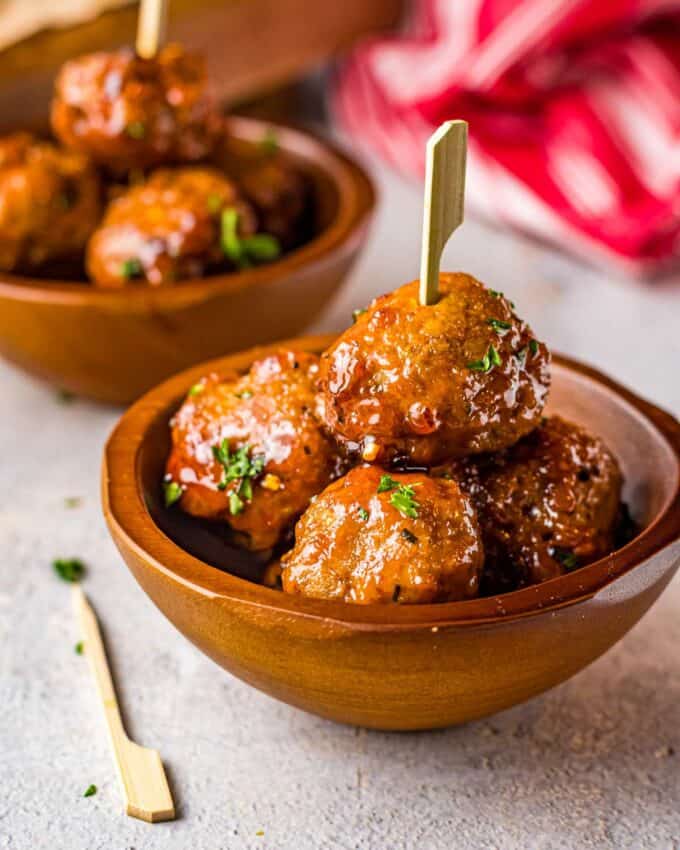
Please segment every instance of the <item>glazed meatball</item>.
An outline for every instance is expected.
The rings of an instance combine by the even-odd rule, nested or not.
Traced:
[[[493,592],[538,583],[557,576],[604,556],[613,549],[621,497],[622,477],[617,461],[601,440],[580,428],[557,417],[550,417],[513,447],[495,456],[463,462],[462,485],[472,496],[477,508],[487,557],[486,580]]]
[[[463,600],[477,596],[483,561],[483,552],[476,516],[470,500],[453,480],[435,479],[419,473],[389,475],[377,466],[361,466],[353,469],[343,478],[333,483],[313,502],[296,525],[294,548],[282,558],[282,584],[284,592],[312,597],[364,604],[397,602],[409,604]]]
[[[227,264],[223,241],[222,215],[226,209],[233,214],[235,231],[241,237],[253,234],[256,225],[253,210],[240,196],[233,183],[220,172],[210,168],[196,166],[176,169],[162,169],[153,173],[145,183],[132,187],[111,201],[101,225],[93,235],[87,248],[87,270],[93,282],[100,287],[120,287],[143,282],[157,286],[197,277]]]
[[[49,143],[36,140],[31,134],[21,132],[0,139],[0,269],[8,271],[29,271],[55,260],[76,259],[81,255],[100,214],[100,188],[97,176],[86,157],[76,153],[61,150]]]
[[[255,362],[245,376],[225,381],[212,377],[194,386],[172,422],[172,449],[167,463],[165,487],[171,502],[176,498],[184,511],[195,516],[226,522],[238,533],[240,543],[251,550],[264,550],[273,547],[296,518],[307,508],[310,499],[341,473],[341,464],[334,444],[323,432],[313,412],[314,382],[318,369],[318,357],[302,352],[282,351]]]
[[[98,163],[116,173],[170,163],[194,162],[212,153],[219,130],[219,120],[210,97],[206,94],[206,74],[203,59],[177,45],[167,45],[154,59],[141,59],[130,49],[86,55],[65,63],[57,77],[51,115],[53,132],[68,147],[88,154]]]
[[[321,357],[319,409],[330,431],[351,450],[361,452],[363,459],[371,462],[404,461],[408,465],[431,465],[448,458],[501,449],[512,444],[538,424],[549,387],[549,355],[545,345],[536,340],[527,324],[517,317],[510,302],[469,275],[460,273],[440,275],[440,300],[432,306],[420,306],[417,280],[375,300]]]
[[[290,250],[304,241],[309,236],[311,209],[311,190],[308,181],[301,172],[277,158],[270,157],[260,165],[248,169],[239,177],[239,183],[245,196],[254,206],[263,231],[277,238],[283,249]]]

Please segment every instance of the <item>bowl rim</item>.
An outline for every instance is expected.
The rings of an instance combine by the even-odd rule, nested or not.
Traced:
[[[336,250],[351,246],[359,237],[377,202],[377,188],[360,163],[336,144],[309,130],[269,120],[229,114],[223,121],[227,134],[246,141],[258,141],[268,129],[274,131],[282,150],[322,172],[334,186],[338,196],[338,208],[332,220],[308,242],[282,256],[279,260],[254,268],[182,281],[170,287],[99,288],[88,282],[33,277],[0,272],[0,298],[46,303],[86,305],[115,312],[147,312],[149,305],[180,308],[205,298],[233,294],[247,287],[266,286],[322,263]]]
[[[629,543],[602,559],[553,580],[497,596],[454,602],[405,606],[357,605],[338,601],[316,600],[289,594],[234,576],[193,556],[167,536],[154,522],[144,500],[138,472],[139,450],[149,427],[161,418],[167,419],[193,383],[211,371],[246,368],[254,359],[282,348],[319,352],[337,337],[335,333],[278,342],[212,360],[178,373],[145,394],[126,411],[115,426],[104,448],[102,472],[102,507],[110,531],[121,550],[133,551],[146,565],[202,595],[267,609],[285,617],[297,616],[322,621],[352,630],[402,630],[485,624],[547,613],[592,597],[609,584],[680,539],[680,424],[675,418],[592,367],[555,353],[552,361],[560,367],[597,382],[623,399],[665,442],[675,458],[675,489],[653,521]]]

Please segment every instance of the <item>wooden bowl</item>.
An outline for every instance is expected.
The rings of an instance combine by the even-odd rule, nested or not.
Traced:
[[[604,559],[559,578],[502,596],[461,602],[415,606],[362,606],[289,596],[215,568],[172,541],[161,497],[161,479],[169,444],[168,421],[189,386],[207,371],[248,367],[254,356],[274,349],[270,347],[229,357],[186,371],[148,393],[123,416],[106,445],[103,473],[103,508],[115,542],[141,586],[178,629],[226,670],[274,697],[330,719],[386,730],[428,729],[466,722],[515,705],[567,679],[606,651],[640,619],[666,586],[680,564],[680,425],[675,419],[592,369],[559,356],[554,359],[550,409],[603,437],[620,461],[626,480],[624,496],[641,531],[630,543]],[[321,351],[331,338],[309,338],[289,343],[303,350]],[[243,565],[235,558],[232,570],[243,574]]]
[[[195,363],[299,333],[314,319],[345,278],[367,236],[375,195],[371,180],[359,166],[333,146],[295,129],[273,126],[281,150],[310,176],[315,190],[315,236],[302,247],[265,266],[241,272],[214,276],[163,288],[140,287],[108,291],[80,283],[14,276],[0,271],[0,354],[24,369],[78,395],[116,404],[128,403],[165,378]],[[271,124],[254,119],[230,118],[227,123],[229,136],[245,142],[260,141]]]

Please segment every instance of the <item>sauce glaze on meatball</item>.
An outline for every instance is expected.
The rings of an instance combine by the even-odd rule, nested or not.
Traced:
[[[477,596],[484,557],[476,516],[470,500],[453,480],[436,479],[417,473],[388,475],[377,466],[361,466],[353,469],[316,498],[298,522],[295,529],[295,547],[281,559],[283,590],[288,593],[361,604],[398,602],[407,604],[463,600]]]
[[[302,352],[282,351],[255,362],[245,376],[222,380],[213,376],[194,386],[172,422],[172,449],[167,464],[166,485],[172,481],[181,486],[180,507],[188,513],[199,517],[226,522],[240,534],[243,545],[253,550],[272,548],[292,523],[308,506],[310,499],[342,472],[341,463],[334,444],[324,433],[314,414],[314,382],[318,369],[318,357]]]
[[[352,450],[360,451],[366,461],[386,462],[401,458],[414,465],[430,465],[449,458],[496,450],[511,445],[539,423],[549,386],[549,354],[546,346],[535,339],[528,325],[516,316],[509,301],[467,274],[440,274],[440,299],[434,306],[419,305],[417,280],[375,300],[322,356],[320,375],[320,411],[330,431]]]
[[[99,181],[87,158],[77,153],[61,150],[49,143],[36,140],[30,133],[20,132],[0,138],[0,268],[7,271],[28,271],[38,268],[48,261],[78,258],[99,217],[101,205]]]
[[[486,580],[492,593],[550,579],[604,556],[613,550],[621,497],[622,477],[617,461],[601,440],[575,425],[554,416],[546,419],[537,429],[509,449],[496,455],[462,462],[459,470],[463,487],[470,492],[477,507],[487,559]]]
[[[95,285],[103,287],[118,287],[144,282],[154,285],[162,285],[197,277],[226,263],[225,254],[221,242],[221,213],[227,207],[235,211],[239,236],[249,236],[255,231],[256,224],[253,210],[240,196],[234,184],[217,169],[198,166],[174,169],[162,169],[153,173],[145,183],[132,187],[111,201],[101,224],[90,240],[87,251],[87,269]]]
[[[168,163],[193,162],[204,158],[212,152],[219,130],[219,119],[206,92],[206,74],[203,59],[175,44],[169,44],[154,59],[141,59],[130,49],[86,55],[65,63],[57,77],[51,115],[53,132],[66,146],[90,155],[96,162],[118,173],[137,168],[147,168]]]

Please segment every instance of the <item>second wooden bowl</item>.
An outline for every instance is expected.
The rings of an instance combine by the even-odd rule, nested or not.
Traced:
[[[315,319],[347,274],[367,236],[376,195],[369,177],[357,164],[334,147],[305,133],[254,119],[230,118],[227,122],[229,137],[256,144],[273,128],[280,148],[310,177],[314,187],[316,211],[315,238],[278,261],[258,268],[159,288],[139,287],[122,290],[101,290],[87,284],[13,276],[0,272],[0,355],[28,371],[78,395],[113,404],[127,404],[170,375],[198,362],[299,333]]]
[[[362,606],[293,597],[238,577],[244,567],[235,557],[224,573],[176,542],[185,533],[163,508],[160,483],[169,446],[168,421],[188,388],[206,372],[247,368],[255,356],[276,347],[232,356],[186,371],[148,393],[123,416],[106,446],[103,471],[103,507],[114,541],[142,587],[176,627],[223,668],[278,699],[334,720],[382,729],[426,729],[461,723],[508,708],[560,683],[597,658],[623,636],[652,605],[680,565],[680,423],[592,369],[556,356],[549,409],[603,437],[620,461],[626,480],[624,496],[641,531],[630,543],[600,561],[543,584],[496,597],[446,604],[414,606]],[[329,337],[294,341],[289,345],[318,352],[330,342]]]

